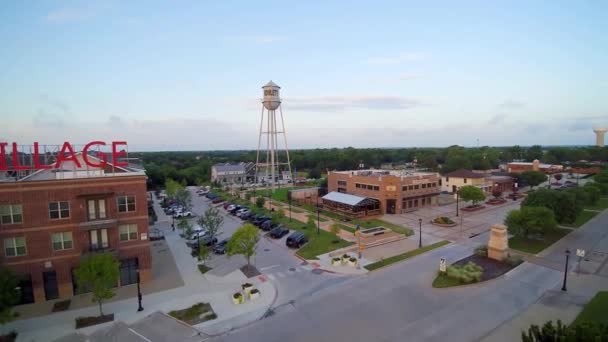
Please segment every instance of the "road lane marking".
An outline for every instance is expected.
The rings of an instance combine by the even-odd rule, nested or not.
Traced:
[[[279,264],[275,264],[275,265],[268,266],[266,267],[260,268],[260,271],[264,271],[267,270],[277,267],[281,266]]]

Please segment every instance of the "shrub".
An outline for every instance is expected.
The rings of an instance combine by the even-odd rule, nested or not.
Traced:
[[[443,217],[438,217],[434,219],[434,222],[438,224],[452,224],[455,222],[448,217],[442,216]]]
[[[250,193],[246,193],[245,195],[245,199],[248,201],[250,201],[252,196],[252,194]]]
[[[447,267],[447,276],[451,278],[455,279],[462,283],[469,283],[476,282],[480,281],[483,274],[483,268],[479,266],[472,262],[470,262],[463,266],[452,265]]]
[[[256,199],[256,207],[261,208],[263,208],[265,203],[265,198],[261,196],[258,196]]]
[[[511,255],[509,254],[503,261],[508,264],[512,266],[516,266],[523,262],[523,258],[517,255]]]
[[[479,256],[486,257],[487,257],[488,253],[488,249],[487,245],[480,245],[475,248],[475,254]]]

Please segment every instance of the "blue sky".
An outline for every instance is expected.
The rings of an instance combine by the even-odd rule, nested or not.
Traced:
[[[5,2],[0,13],[0,141],[59,143],[66,140],[82,144],[94,139],[128,141],[132,150],[220,149],[257,148],[261,86],[271,79],[280,85],[290,148],[339,147],[371,147],[475,145],[478,138],[481,145],[593,144],[592,124],[608,124],[608,3],[604,1],[292,1],[126,1],[85,2],[36,0]]]

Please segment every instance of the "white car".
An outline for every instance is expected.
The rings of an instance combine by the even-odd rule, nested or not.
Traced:
[[[239,209],[236,213],[236,216],[239,217],[243,214],[250,211],[248,210],[250,209],[244,208],[243,209]]]
[[[192,212],[190,211],[179,211],[174,214],[174,216],[175,218],[190,217],[192,216]]]
[[[236,207],[234,206],[236,205],[232,204],[230,205],[225,209],[230,212],[232,210]]]

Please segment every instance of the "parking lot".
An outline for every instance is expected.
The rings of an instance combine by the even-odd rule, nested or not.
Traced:
[[[304,262],[295,256],[295,249],[288,248],[285,244],[286,236],[279,239],[274,239],[264,236],[268,233],[260,230],[262,235],[256,249],[256,255],[251,258],[251,262],[261,273],[265,277],[276,285],[279,294],[276,306],[291,302],[304,295],[309,295],[322,288],[345,281],[349,278],[318,271],[315,266]],[[196,193],[197,187],[187,187],[192,195],[192,210],[193,217],[186,219],[193,224],[211,206],[216,206],[225,219],[219,231],[218,240],[229,238],[237,229],[245,223],[239,218],[228,213],[223,207],[222,203],[214,204],[204,196],[200,196]],[[246,264],[246,259],[242,256],[212,255],[205,264],[213,269],[207,273],[214,276],[223,277],[237,270]],[[171,217],[160,211],[159,218],[171,222]],[[178,220],[174,220],[176,227]]]

